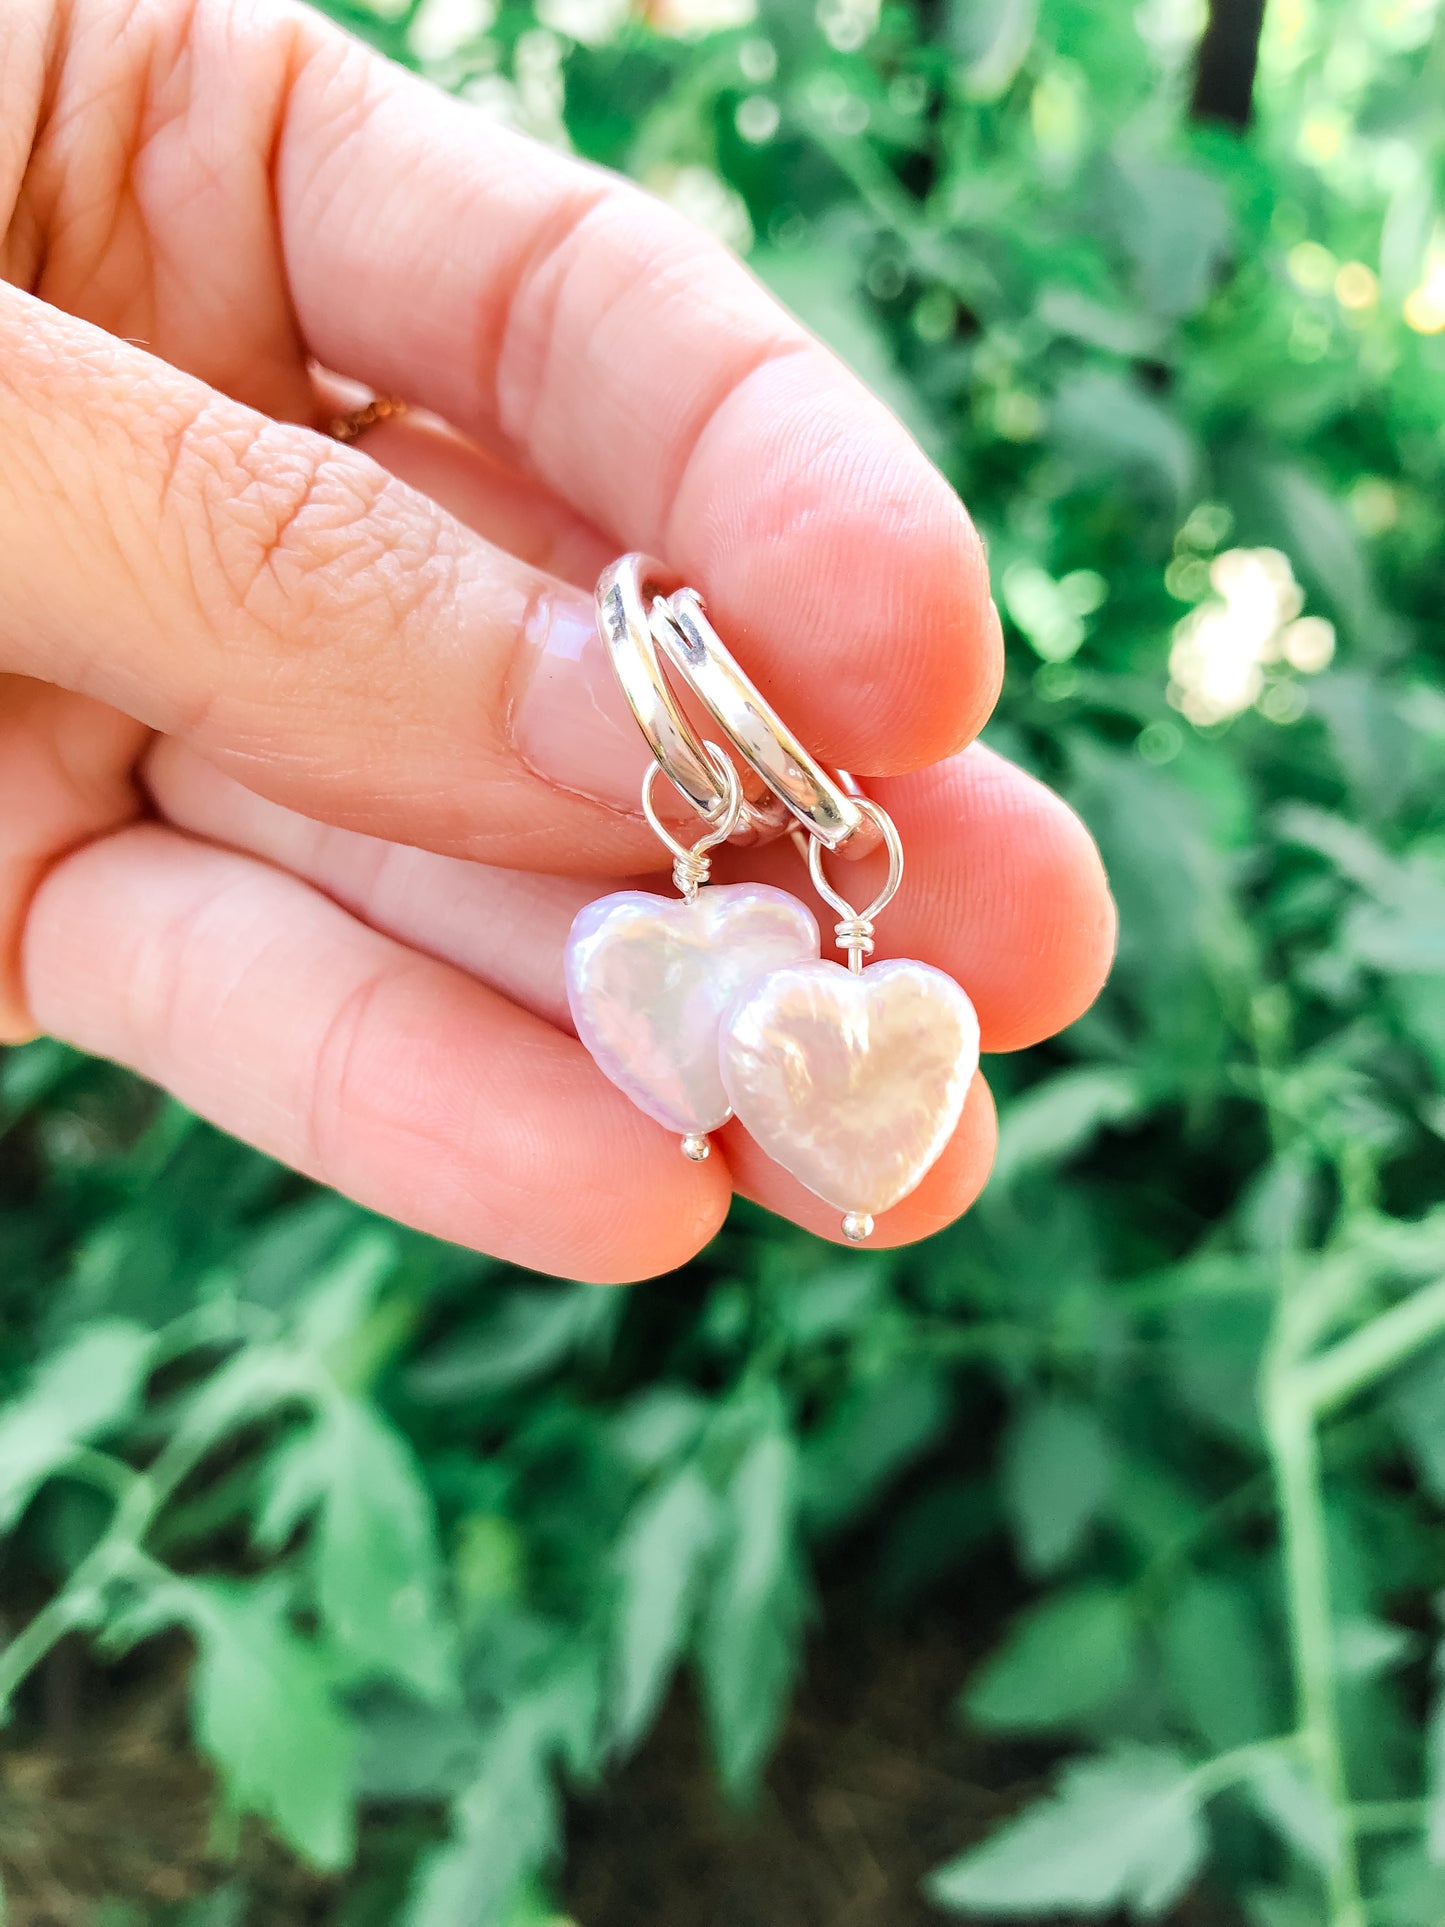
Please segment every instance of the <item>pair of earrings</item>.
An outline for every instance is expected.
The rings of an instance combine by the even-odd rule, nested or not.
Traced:
[[[947,974],[915,960],[863,963],[873,949],[874,921],[900,887],[904,856],[893,820],[845,778],[829,776],[787,730],[729,655],[692,589],[664,593],[661,565],[634,554],[608,567],[597,586],[598,625],[624,692],[656,759],[642,786],[642,809],[672,857],[677,900],[641,891],[615,892],[581,910],[565,948],[568,1000],[579,1037],[605,1075],[647,1114],[680,1135],[686,1156],[706,1158],[709,1133],[735,1115],[767,1154],[843,1214],[843,1235],[857,1243],[871,1235],[875,1216],[913,1192],[955,1130],[978,1059],[979,1025],[970,999]],[[814,886],[839,917],[834,935],[848,965],[822,960],[819,927],[808,907],[787,892],[764,884],[709,885],[710,852],[724,841],[754,842],[794,824]],[[890,859],[887,880],[867,908],[858,912],[829,884],[823,853],[855,839],[861,849],[881,841]],[[652,792],[664,773],[703,820],[703,834],[690,845],[675,839],[656,814]],[[673,695],[658,649],[712,717],[741,761],[743,773],[715,742],[700,740]]]

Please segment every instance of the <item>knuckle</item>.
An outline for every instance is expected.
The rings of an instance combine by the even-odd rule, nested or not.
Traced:
[[[271,643],[325,650],[329,644],[365,655],[368,636],[380,643],[451,588],[455,559],[444,537],[444,518],[426,513],[420,499],[366,457],[301,427],[239,417],[236,411],[207,405],[182,420],[168,438],[162,490],[164,518],[178,521],[196,601],[208,622],[228,630],[239,620]]]
[[[367,1105],[368,1069],[366,1043],[375,1026],[377,1005],[396,984],[406,966],[385,960],[361,975],[338,1000],[316,1041],[306,1080],[302,1122],[302,1156],[307,1169],[321,1178],[334,1180],[344,1166],[345,1145],[358,1112]]]

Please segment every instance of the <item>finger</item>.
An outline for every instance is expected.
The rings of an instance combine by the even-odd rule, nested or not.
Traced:
[[[930,769],[869,784],[896,822],[905,854],[903,885],[876,925],[876,954],[881,957],[916,957],[945,971],[965,987],[979,1014],[984,1053],[1011,1051],[1040,1041],[1073,1023],[1095,1000],[1112,963],[1117,931],[1116,912],[1096,845],[1075,813],[1047,787],[980,743]],[[837,918],[811,891],[804,867],[790,846],[777,845],[745,853],[727,852],[716,868],[729,879],[740,871],[800,893],[814,906],[825,932]],[[832,882],[848,900],[864,904],[887,866],[880,851],[855,867],[831,864]]]
[[[94,843],[54,868],[37,891],[22,951],[28,994],[39,1022],[55,1036],[132,1066],[223,1127],[372,1208],[426,1231],[539,1269],[597,1281],[623,1281],[668,1270],[693,1255],[720,1224],[730,1190],[721,1157],[697,1167],[679,1156],[676,1141],[609,1086],[576,1042],[449,967],[418,956],[360,924],[310,888],[253,859],[207,847],[160,826],[140,825]]]
[[[639,815],[622,816],[615,802],[636,797],[649,756],[605,662],[576,660],[580,643],[598,649],[591,598],[503,554],[365,456],[300,426],[273,422],[128,345],[0,283],[0,554],[0,664],[96,697],[165,732],[185,735],[257,789],[310,814],[405,841],[535,868],[589,870],[644,867],[657,850]],[[574,794],[590,769],[617,785],[610,806]],[[517,672],[545,659],[546,687],[515,691]]]
[[[178,743],[159,741],[146,760],[145,774],[150,793],[167,818],[192,832],[233,845],[295,870],[370,924],[409,944],[459,965],[569,1031],[562,954],[572,918],[598,891],[589,880],[531,877],[395,846],[316,824],[257,797]],[[886,1243],[903,1243],[927,1235],[966,1210],[981,1189],[992,1161],[996,1131],[991,1101],[980,1077],[954,1139],[916,1194],[880,1218],[876,1236]],[[737,1187],[756,1201],[830,1238],[841,1239],[840,1217],[764,1156],[740,1127],[728,1127],[722,1140]],[[782,875],[784,888],[800,880]]]
[[[914,1242],[946,1227],[970,1208],[984,1188],[996,1151],[997,1123],[992,1098],[982,1073],[975,1073],[958,1127],[940,1156],[911,1195],[877,1217],[869,1248],[885,1248]],[[838,1208],[822,1201],[767,1157],[736,1119],[714,1136],[726,1154],[734,1185],[740,1193],[832,1242],[845,1243]]]
[[[965,987],[978,1010],[985,1052],[1018,1049],[1072,1023],[1096,997],[1112,958],[1116,918],[1096,849],[1078,817],[1047,788],[980,744],[939,766],[876,786],[899,825],[906,856],[903,889],[877,923],[877,955],[916,957],[948,972]],[[457,962],[555,1021],[566,1022],[561,952],[573,914],[616,881],[525,877],[326,829],[253,796],[183,746],[161,740],[147,763],[147,781],[164,814],[190,831],[249,850],[296,871],[402,941]],[[836,918],[811,894],[805,867],[789,843],[722,856],[718,877],[765,880],[810,900],[826,932]],[[873,889],[870,859],[838,877],[860,900]]]
[[[143,764],[142,779],[158,810],[181,830],[256,856],[303,878],[377,930],[466,972],[562,1030],[571,1030],[562,965],[563,948],[573,919],[584,905],[621,882],[552,876],[468,862],[326,825],[271,802],[223,773],[176,738],[159,738]]]
[[[449,859],[318,825],[257,797],[204,762],[185,746],[161,740],[146,760],[145,775],[152,796],[171,822],[296,871],[378,930],[465,969],[570,1033],[562,963],[565,939],[576,911],[598,892],[587,880],[539,877]],[[991,1101],[980,1078],[955,1137],[917,1192],[878,1220],[879,1242],[902,1243],[929,1234],[964,1211],[980,1191],[992,1160],[995,1134]],[[830,1238],[841,1239],[840,1217],[768,1159],[740,1127],[729,1127],[722,1138],[738,1187],[756,1201]]]
[[[980,542],[951,490],[893,417],[717,244],[640,191],[517,136],[386,64],[311,16],[236,13],[215,0],[194,10],[188,33],[189,84],[198,97],[245,87],[265,124],[256,137],[271,158],[281,244],[296,320],[311,352],[326,365],[429,405],[473,437],[503,446],[621,548],[652,548],[705,589],[724,633],[821,755],[869,772],[917,767],[953,750],[974,733],[994,702],[1002,658]],[[178,203],[191,187],[180,142],[164,155]]]
[[[19,957],[24,920],[32,897],[49,867],[72,848],[127,821],[137,813],[139,802],[130,774],[147,732],[125,715],[33,679],[0,675],[0,1044],[19,1042],[35,1034],[36,1025],[21,988]]]
[[[888,955],[922,954],[964,984],[977,1008],[988,1013],[987,1051],[1023,1049],[1063,1030],[1092,1006],[1108,975],[1117,941],[1117,915],[1097,846],[1078,816],[1049,788],[980,743],[960,755],[911,779],[879,780],[874,792],[894,816],[906,849],[914,852],[910,875],[886,916]]]
[[[589,592],[606,564],[615,557],[617,547],[540,482],[467,439],[438,416],[410,409],[379,420],[364,430],[365,454],[508,554]],[[361,385],[322,375],[316,381],[320,423],[343,416],[369,399]]]

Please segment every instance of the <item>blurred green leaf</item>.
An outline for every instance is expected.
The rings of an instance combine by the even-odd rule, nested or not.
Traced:
[[[1038,0],[949,0],[947,12],[949,39],[964,65],[965,86],[973,97],[986,100],[999,97],[1011,83],[1028,54],[1033,39],[1038,12]]]
[[[1001,1116],[999,1144],[992,1180],[997,1185],[1006,1184],[1019,1172],[1040,1164],[1055,1164],[1087,1147],[1102,1128],[1133,1122],[1145,1105],[1137,1078],[1132,1072],[1111,1066],[1092,1065],[1069,1069],[1041,1081],[1007,1106]]]
[[[1194,487],[1199,467],[1198,451],[1181,423],[1140,388],[1124,378],[1099,369],[1074,373],[1059,386],[1049,418],[1051,440],[1060,456],[1081,479],[1112,481],[1127,487],[1142,487],[1172,508],[1184,505]]]
[[[920,1456],[946,1426],[952,1408],[946,1376],[930,1366],[916,1365],[898,1369],[859,1385],[850,1397],[840,1401],[830,1424],[805,1441],[801,1470],[800,1501],[803,1514],[814,1529],[823,1530],[862,1511],[906,1466]]]
[[[348,1863],[354,1847],[354,1735],[333,1698],[326,1665],[315,1645],[297,1635],[290,1622],[287,1585],[276,1577],[252,1583],[167,1576],[153,1584],[141,1600],[131,1630],[133,1636],[172,1624],[184,1624],[197,1642],[191,1686],[192,1716],[198,1741],[217,1769],[228,1805],[264,1816],[283,1839],[317,1867],[333,1869]]]
[[[1442,1675],[1441,1654],[1437,1651],[1435,1668],[1437,1687],[1426,1732],[1426,1794],[1427,1798],[1426,1843],[1429,1857],[1437,1866],[1445,1863],[1445,1691],[1439,1690],[1438,1683]]]
[[[1294,1762],[1278,1758],[1261,1762],[1251,1772],[1244,1784],[1257,1811],[1307,1863],[1326,1870],[1338,1864],[1342,1846],[1335,1812],[1313,1778]]]
[[[1278,1730],[1281,1714],[1268,1634],[1243,1585],[1203,1574],[1190,1574],[1170,1599],[1159,1626],[1161,1647],[1171,1692],[1184,1717],[1207,1748],[1218,1753],[1267,1737]]]
[[[1138,294],[1149,309],[1165,317],[1182,317],[1202,305],[1231,244],[1233,225],[1227,199],[1218,180],[1197,169],[1152,159],[1144,154],[1124,151],[1114,155],[1109,186],[1119,240],[1132,262]]]
[[[979,1725],[1013,1731],[1051,1730],[1075,1725],[1114,1702],[1130,1683],[1137,1660],[1137,1629],[1128,1597],[1104,1585],[1089,1585],[1054,1595],[1024,1610],[1014,1622],[1008,1640],[971,1681],[963,1702],[969,1718]]]
[[[503,1295],[493,1313],[479,1325],[465,1329],[421,1357],[407,1375],[407,1390],[416,1400],[435,1404],[459,1403],[525,1383],[558,1365],[579,1346],[606,1329],[616,1313],[615,1295],[594,1286],[575,1286],[561,1291],[534,1286]]]
[[[619,1744],[629,1747],[650,1724],[689,1634],[690,1624],[718,1528],[719,1508],[713,1492],[694,1467],[687,1465],[639,1500],[629,1517],[617,1550],[619,1590],[614,1717]]]
[[[1100,1913],[1122,1906],[1141,1919],[1159,1915],[1185,1890],[1199,1869],[1208,1843],[1186,1761],[1164,1748],[1124,1748],[1065,1768],[1055,1793],[929,1877],[930,1897],[948,1910],[980,1916],[1014,1916],[1066,1909]]]
[[[513,1908],[536,1868],[545,1863],[555,1848],[559,1817],[552,1772],[556,1760],[576,1751],[580,1729],[591,1728],[596,1714],[595,1681],[585,1662],[573,1661],[527,1685],[486,1740],[478,1775],[453,1804],[451,1840],[422,1857],[401,1927],[509,1927]]]
[[[114,1319],[93,1324],[37,1367],[25,1391],[0,1411],[0,1530],[7,1529],[19,1515],[39,1483],[65,1463],[79,1445],[102,1436],[123,1423],[134,1411],[149,1370],[152,1337],[140,1328]]]
[[[1063,1398],[1046,1398],[1024,1406],[1006,1434],[1000,1476],[1004,1501],[1025,1569],[1045,1575],[1063,1567],[1078,1551],[1108,1496],[1117,1470],[1113,1447],[1096,1413],[1086,1405]]]
[[[452,1634],[440,1601],[440,1572],[432,1506],[409,1447],[368,1405],[335,1395],[324,1400],[313,1423],[268,1463],[255,1531],[258,1543],[273,1550],[284,1544],[304,1516],[316,1510],[309,1552],[315,1599],[329,1635],[360,1677],[389,1676],[430,1699],[446,1698],[457,1690]]]
[[[697,1649],[700,1675],[718,1767],[725,1788],[739,1796],[750,1794],[785,1709],[785,1695],[792,1677],[804,1603],[803,1583],[792,1528],[797,1499],[798,1474],[796,1444],[780,1429],[769,1425],[750,1443],[723,1493],[722,1533],[718,1561],[704,1604]]]

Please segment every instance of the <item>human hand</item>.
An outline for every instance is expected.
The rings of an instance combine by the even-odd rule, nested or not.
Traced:
[[[600,659],[586,586],[620,549],[653,550],[701,587],[721,632],[816,754],[861,773],[903,832],[909,871],[878,946],[946,969],[976,1002],[986,1051],[1019,1048],[1068,1023],[1095,995],[1113,947],[1113,913],[1091,840],[1060,800],[972,740],[996,698],[1002,648],[979,542],[951,492],[894,420],[720,248],[635,188],[518,138],[382,62],[307,11],[240,0],[7,0],[0,36],[0,1040],[43,1030],[133,1066],[227,1129],[380,1211],[536,1268],[600,1281],[645,1277],[682,1263],[718,1228],[733,1187],[828,1236],[838,1220],[729,1125],[702,1166],[604,1080],[567,1029],[561,947],[576,908],[662,858],[635,805],[646,753]],[[920,1237],[958,1215],[982,1187],[993,1147],[993,1110],[979,1077],[954,1140],[917,1192],[878,1221],[877,1244]],[[315,431],[336,405],[330,374],[429,410],[376,428],[351,449]],[[807,892],[787,843],[751,853],[737,871]]]

